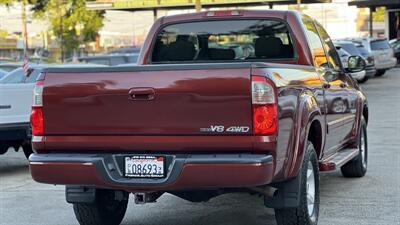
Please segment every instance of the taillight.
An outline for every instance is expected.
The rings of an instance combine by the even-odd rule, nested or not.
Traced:
[[[260,76],[252,76],[252,96],[253,118],[253,134],[260,135],[269,135],[276,134],[277,130],[277,126],[278,120],[276,88],[272,81],[264,77]]]
[[[33,92],[33,100],[32,109],[30,117],[30,121],[33,135],[40,136],[44,134],[43,110],[43,81],[37,81]]]
[[[224,11],[211,11],[205,12],[204,17],[217,17],[234,16],[243,16],[243,11],[239,10],[226,10]]]

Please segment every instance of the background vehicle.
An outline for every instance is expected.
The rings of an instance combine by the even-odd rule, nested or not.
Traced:
[[[335,44],[336,50],[337,50],[343,66],[346,70],[348,67],[348,61],[351,54],[344,50],[341,46],[336,43]],[[352,73],[350,73],[351,76],[359,82],[362,83],[366,82],[368,79],[368,77],[366,75],[366,70],[363,70],[358,72]]]
[[[389,43],[394,51],[394,54],[397,59],[397,62],[400,63],[400,39],[393,39],[389,41]]]
[[[139,47],[127,47],[125,48],[119,48],[113,49],[106,53],[109,54],[139,54],[141,48]]]
[[[9,72],[1,69],[0,69],[0,79],[5,76],[5,75]]]
[[[368,51],[365,46],[355,41],[352,43],[354,43],[357,49],[366,62],[366,76],[370,78],[371,77],[373,77],[376,73],[377,71],[375,67],[375,63],[374,56],[369,52]]]
[[[7,71],[9,72],[18,68],[22,67],[22,64],[18,63],[2,63],[4,64],[0,64],[0,69],[3,70]]]
[[[167,192],[192,202],[202,202],[224,193],[242,191],[260,194],[266,206],[274,208],[278,225],[302,224],[317,225],[319,210],[319,170],[327,171],[341,168],[343,175],[350,177],[363,177],[367,169],[367,136],[368,106],[365,96],[357,84],[341,66],[340,59],[325,29],[313,19],[293,11],[233,11],[204,12],[165,17],[156,21],[149,33],[138,60],[138,66],[93,68],[45,68],[35,87],[31,121],[35,154],[30,155],[30,172],[37,182],[66,185],[67,202],[72,203],[78,221],[82,224],[120,224],[126,211],[129,193],[135,193],[135,203],[155,202],[163,193]],[[366,64],[360,56],[351,56],[348,60],[348,72],[362,71]],[[244,46],[253,45],[254,53],[237,57],[240,52],[230,48],[230,41]]]
[[[41,68],[46,65],[36,65],[33,64],[29,66],[28,75],[26,76],[22,68],[18,68],[14,70],[0,80],[0,154],[4,154],[8,149],[9,147],[13,147],[17,151],[21,145],[22,148],[27,159],[32,152],[32,150],[30,142],[31,134],[29,121],[32,104],[32,95],[34,86],[37,78],[41,72]],[[66,64],[62,65],[47,65],[45,67],[64,68],[72,68],[81,67],[84,65],[76,64]],[[92,66],[101,67],[98,65],[93,65],[85,64],[85,67]]]
[[[4,154],[11,146],[17,151],[21,146],[27,159],[32,152],[32,150],[30,142],[31,134],[29,122],[29,118],[32,102],[32,94],[35,83],[41,68],[37,66],[30,65],[28,72],[28,76],[25,76],[25,72],[21,67],[14,70],[0,80],[0,154]]]
[[[92,56],[82,57],[78,58],[78,61],[82,63],[98,64],[102,65],[113,66],[123,64],[131,63],[135,63],[137,62],[138,54],[127,54],[125,55],[102,55]]]
[[[350,38],[352,39],[347,39],[349,40],[360,43],[374,56],[374,59],[375,67],[377,70],[376,76],[380,76],[384,75],[385,71],[391,68],[395,67],[397,61],[394,57],[394,53],[386,39],[370,38]]]

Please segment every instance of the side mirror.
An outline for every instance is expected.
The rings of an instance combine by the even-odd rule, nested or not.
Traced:
[[[366,65],[366,63],[364,59],[362,57],[358,56],[350,56],[348,59],[348,64],[347,71],[352,73],[357,72],[359,72],[365,69]]]

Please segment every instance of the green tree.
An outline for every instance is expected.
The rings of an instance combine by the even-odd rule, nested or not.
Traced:
[[[43,0],[41,1],[37,1],[32,9],[36,18],[44,19],[49,21],[53,32],[59,39],[59,40],[64,47],[67,55],[71,55],[72,51],[81,45],[90,42],[95,41],[99,31],[103,25],[104,12],[86,10],[86,0]]]
[[[373,21],[378,22],[382,22],[384,21],[385,13],[385,7],[377,7],[375,12],[373,12]]]
[[[34,17],[48,21],[50,25],[50,30],[59,38],[60,44],[65,48],[66,55],[70,55],[73,51],[81,45],[90,42],[95,41],[99,31],[103,25],[104,11],[91,11],[86,9],[86,0],[0,0],[0,5],[12,5],[13,3],[25,1],[33,6],[31,9],[34,13]]]

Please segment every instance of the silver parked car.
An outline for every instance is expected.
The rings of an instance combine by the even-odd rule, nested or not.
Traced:
[[[375,67],[377,71],[375,76],[381,76],[385,74],[386,70],[390,69],[396,66],[397,61],[395,57],[394,56],[394,52],[393,50],[386,39],[378,38],[350,38],[352,39],[346,39],[354,42],[362,44],[374,57]]]

